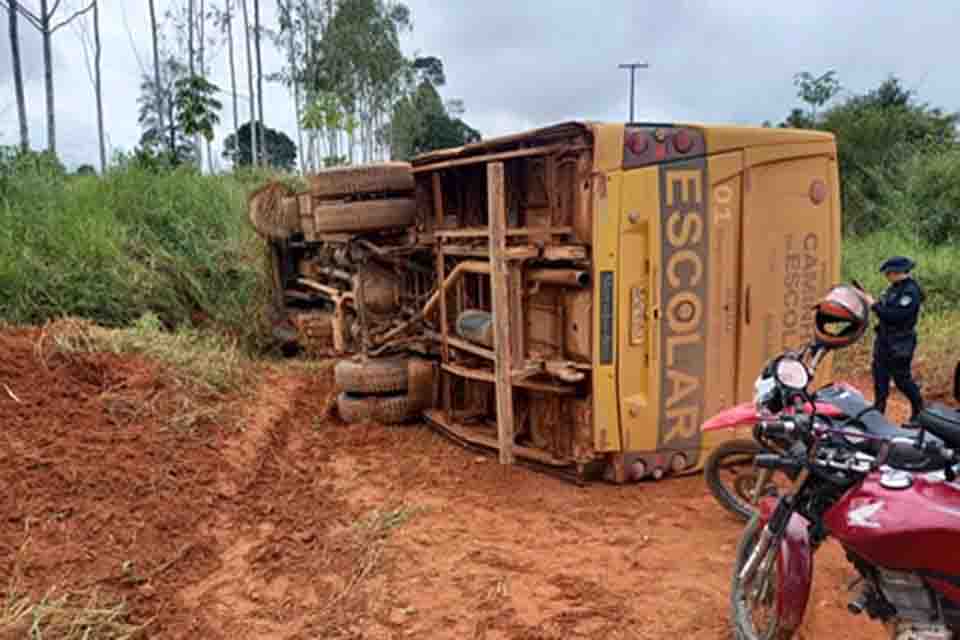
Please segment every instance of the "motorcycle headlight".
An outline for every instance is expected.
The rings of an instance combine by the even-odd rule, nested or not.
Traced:
[[[777,362],[774,373],[774,377],[780,385],[795,391],[800,391],[805,389],[810,382],[810,373],[806,366],[799,360],[795,358],[784,356]]]

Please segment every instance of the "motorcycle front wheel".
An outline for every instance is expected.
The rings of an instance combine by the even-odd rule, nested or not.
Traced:
[[[757,485],[758,472],[754,467],[754,458],[765,450],[753,440],[735,439],[726,442],[715,449],[707,459],[704,465],[704,475],[708,488],[717,501],[728,511],[742,521],[747,522],[754,513],[752,498]],[[779,495],[779,485],[790,480],[781,471],[776,471],[762,490],[766,495]]]
[[[740,577],[741,571],[755,549],[764,525],[757,513],[750,518],[739,543],[733,573],[731,593],[731,614],[735,640],[790,640],[797,629],[785,627],[778,610],[781,579],[778,559],[780,551],[779,544],[771,545],[751,578],[744,581]]]

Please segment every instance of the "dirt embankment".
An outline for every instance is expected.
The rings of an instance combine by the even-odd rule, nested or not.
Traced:
[[[263,367],[257,388],[229,400],[225,409],[187,431],[172,426],[178,398],[162,368],[141,359],[100,354],[56,356],[43,365],[35,349],[36,331],[16,330],[0,334],[0,482],[0,588],[34,594],[97,590],[128,603],[132,622],[145,625],[144,637],[229,639],[400,638],[564,639],[569,638],[728,638],[727,603],[730,566],[740,526],[708,497],[700,477],[624,487],[597,485],[581,488],[520,468],[502,468],[492,459],[462,450],[423,427],[346,426],[322,415],[331,382],[327,375],[290,367]],[[817,588],[809,613],[805,638],[831,637],[839,627],[850,640],[882,638],[879,627],[846,614],[844,584],[850,575],[837,547],[829,545],[818,555]]]

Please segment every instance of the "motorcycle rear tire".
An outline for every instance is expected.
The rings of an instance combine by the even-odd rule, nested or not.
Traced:
[[[720,504],[728,511],[742,521],[746,522],[750,519],[754,512],[753,508],[738,496],[730,492],[721,479],[720,474],[722,469],[721,465],[725,457],[737,455],[753,457],[763,452],[762,447],[753,441],[744,439],[735,439],[724,443],[711,453],[704,465],[704,474],[706,482],[711,493]]]

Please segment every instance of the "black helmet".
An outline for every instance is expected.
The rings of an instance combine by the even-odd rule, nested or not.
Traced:
[[[891,272],[902,273],[908,273],[912,271],[916,264],[910,258],[903,256],[895,256],[888,259],[881,265],[880,270],[881,273],[887,273]]]
[[[862,294],[852,286],[839,285],[832,288],[815,306],[815,337],[818,346],[829,349],[843,348],[859,340],[867,329],[869,321],[869,308]]]

